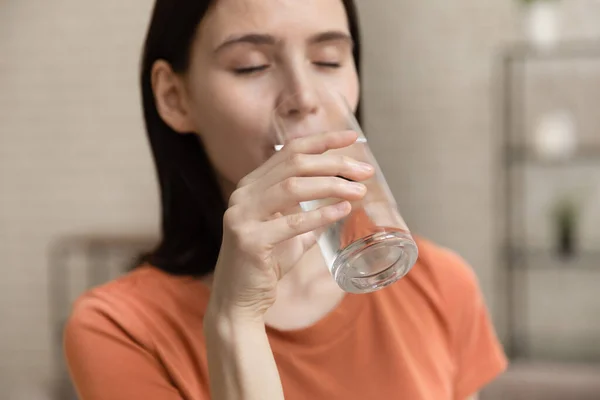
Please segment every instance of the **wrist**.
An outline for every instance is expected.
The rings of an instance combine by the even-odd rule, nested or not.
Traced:
[[[284,399],[280,379],[262,317],[257,317],[243,309],[235,308],[219,309],[210,306],[204,318],[204,328],[211,392],[211,399]]]
[[[240,330],[244,335],[252,332],[264,333],[265,329],[264,316],[245,309],[234,306],[228,307],[216,304],[211,300],[208,305],[203,324],[206,335],[217,336],[222,339],[234,339]]]
[[[267,309],[264,307],[259,307],[256,301],[248,301],[242,304],[238,301],[232,300],[232,296],[226,291],[219,290],[217,285],[213,284],[211,293],[207,308],[207,317],[213,321],[222,320],[230,321],[242,324],[256,324],[264,325],[264,316]]]

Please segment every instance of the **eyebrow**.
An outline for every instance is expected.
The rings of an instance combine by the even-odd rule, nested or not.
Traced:
[[[328,31],[316,35],[310,38],[309,41],[310,44],[316,44],[325,42],[336,41],[341,41],[346,42],[351,45],[355,44],[350,34],[342,31]]]
[[[256,45],[275,45],[277,41],[274,36],[266,34],[250,33],[251,34],[235,35],[228,38],[215,49],[216,53],[221,51],[226,48],[236,44],[246,43]]]
[[[280,41],[273,36],[268,34],[250,33],[249,34],[235,35],[229,37],[215,49],[215,54],[226,48],[236,44],[243,44],[243,43],[255,45],[269,45],[273,46]],[[354,44],[352,37],[348,33],[341,31],[329,31],[317,34],[308,39],[308,44],[316,44],[333,41],[344,41],[351,45]]]

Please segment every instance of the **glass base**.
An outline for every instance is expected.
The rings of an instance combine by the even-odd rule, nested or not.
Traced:
[[[418,248],[409,233],[391,231],[393,232],[379,232],[354,242],[341,251],[334,260],[332,268],[332,275],[339,286],[345,291],[351,293],[367,293],[379,290],[397,281],[406,275],[415,263],[418,256]]]

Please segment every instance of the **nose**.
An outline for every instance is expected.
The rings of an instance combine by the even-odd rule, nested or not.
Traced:
[[[279,97],[277,109],[280,117],[288,119],[302,119],[312,114],[318,114],[320,99],[315,84],[309,76],[296,72],[287,82]]]
[[[298,119],[300,119],[312,114],[316,114],[318,110],[318,102],[316,94],[314,91],[308,88],[303,88],[303,89],[284,98],[280,110],[284,117]]]

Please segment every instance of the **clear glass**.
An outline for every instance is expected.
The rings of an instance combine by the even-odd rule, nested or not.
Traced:
[[[367,293],[381,289],[397,281],[406,275],[415,263],[418,255],[418,249],[405,222],[398,211],[397,204],[379,167],[369,147],[365,136],[345,98],[337,93],[322,86],[308,94],[304,93],[290,96],[284,99],[273,113],[273,121],[277,138],[276,150],[280,150],[293,139],[302,136],[334,131],[352,130],[360,134],[354,145],[341,149],[331,150],[327,153],[345,155],[374,166],[376,171],[373,177],[363,183],[367,188],[367,193],[363,200],[352,203],[352,211],[349,216],[325,228],[315,232],[321,252],[334,279],[344,291],[352,293]],[[332,198],[301,203],[300,207],[307,212],[331,204],[337,203],[341,200]],[[310,107],[310,112],[302,111],[302,107]]]

